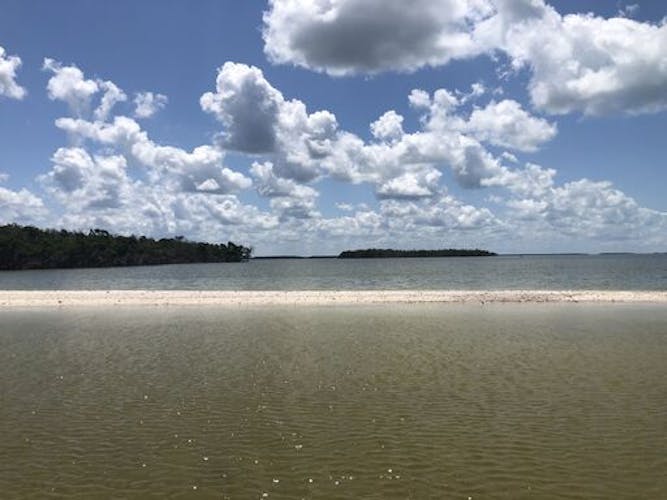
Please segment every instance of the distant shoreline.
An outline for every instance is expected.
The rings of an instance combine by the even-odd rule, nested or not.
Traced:
[[[579,257],[584,256],[589,257],[642,256],[666,256],[667,252],[612,252],[590,253],[560,252],[555,253],[498,253],[490,257],[507,257],[511,258],[522,257]],[[297,260],[320,259],[340,259],[339,255],[262,255],[260,256],[253,256],[248,260]],[[418,257],[392,257],[395,258],[450,258],[451,256]],[[380,259],[388,257],[370,257],[371,259],[375,258]]]
[[[255,306],[308,306],[441,303],[445,304],[532,303],[642,303],[667,304],[667,291],[604,291],[596,290],[580,291],[504,290],[500,291],[452,290],[409,290],[343,291],[318,290],[308,291],[184,291],[142,290],[66,290],[53,290],[27,291],[0,290],[0,309],[43,307],[83,307],[134,306],[230,306],[234,307]]]

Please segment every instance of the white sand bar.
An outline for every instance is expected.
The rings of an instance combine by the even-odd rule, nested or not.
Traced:
[[[650,303],[667,304],[667,291],[549,291],[527,290],[485,291],[424,290],[386,291],[186,291],[138,290],[50,291],[18,291],[0,290],[0,308],[28,307],[110,306],[303,306],[373,304],[446,303],[465,304],[504,303]]]

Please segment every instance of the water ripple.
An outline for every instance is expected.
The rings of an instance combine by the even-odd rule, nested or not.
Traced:
[[[168,310],[156,317],[138,310],[1,313],[0,353],[0,422],[5,438],[0,453],[0,488],[3,498],[403,498],[661,498],[667,493],[665,414],[667,410],[667,312],[657,307],[588,307],[565,305],[556,307],[501,306],[482,308],[424,306],[258,311]]]

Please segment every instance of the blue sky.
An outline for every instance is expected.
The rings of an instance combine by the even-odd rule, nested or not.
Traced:
[[[515,0],[420,0],[408,6],[397,0],[150,1],[68,2],[0,0],[0,221],[79,229],[102,227],[118,232],[219,241],[230,239],[255,246],[256,253],[329,253],[366,246],[419,247],[479,246],[503,252],[598,251],[664,251],[667,247],[667,170],[664,163],[667,98],[667,7],[659,1],[624,2]],[[104,96],[120,96],[108,110],[99,109]],[[136,108],[139,94],[146,104],[143,114]]]

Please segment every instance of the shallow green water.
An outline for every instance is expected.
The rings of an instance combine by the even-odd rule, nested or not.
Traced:
[[[136,309],[0,312],[0,489],[2,498],[155,498],[345,498],[666,498],[667,488],[667,310],[662,306],[500,305],[489,306],[416,305],[344,308],[188,309]]]

